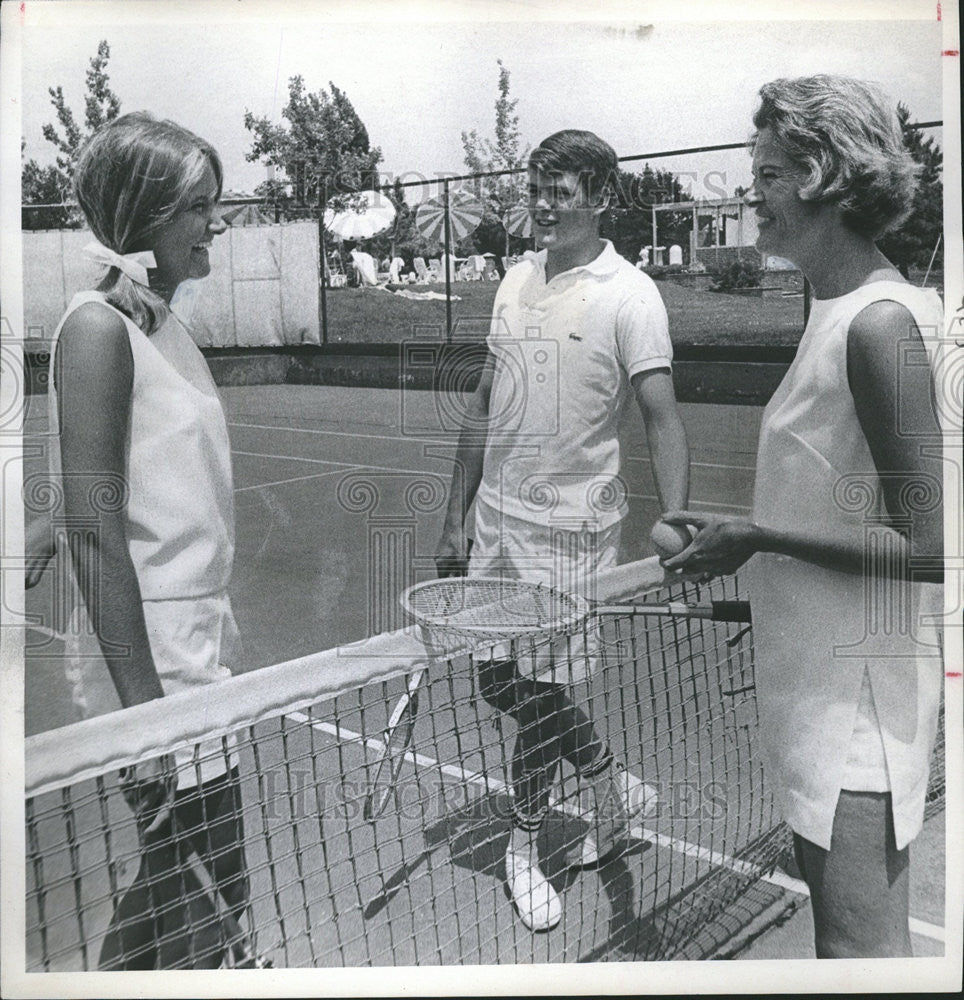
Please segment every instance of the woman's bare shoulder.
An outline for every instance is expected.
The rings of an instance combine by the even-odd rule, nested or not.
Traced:
[[[65,320],[61,332],[61,337],[83,335],[100,339],[112,340],[122,337],[126,340],[127,334],[126,325],[121,315],[105,303],[97,301],[89,301],[81,304],[70,313]]]
[[[919,333],[913,313],[903,304],[892,299],[881,298],[864,306],[851,320],[849,331],[850,340],[857,343],[906,338]]]
[[[130,382],[133,365],[133,356],[127,326],[122,316],[104,303],[92,301],[80,304],[66,319],[60,333],[56,351],[55,384],[59,382],[58,375],[69,371],[73,380],[80,379],[82,384],[102,392],[106,383],[124,385]]]

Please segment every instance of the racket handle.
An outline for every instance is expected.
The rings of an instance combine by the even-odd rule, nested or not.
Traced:
[[[731,622],[751,623],[752,619],[750,602],[743,600],[720,600],[711,602],[712,611],[711,620]]]
[[[596,615],[647,615],[702,619],[725,622],[751,623],[750,602],[741,600],[722,600],[710,602],[689,603],[682,601],[674,601],[659,603],[644,603],[600,606],[593,609]]]
[[[670,614],[681,617],[700,618],[713,621],[750,624],[752,620],[751,615],[750,602],[743,600],[719,600],[715,601],[688,604],[671,602],[668,606]]]

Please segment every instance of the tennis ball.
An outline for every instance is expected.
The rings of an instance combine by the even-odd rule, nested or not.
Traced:
[[[676,555],[689,545],[690,533],[687,527],[677,527],[658,520],[651,530],[651,541],[657,553],[661,558],[666,559]],[[685,537],[680,537],[681,530]]]

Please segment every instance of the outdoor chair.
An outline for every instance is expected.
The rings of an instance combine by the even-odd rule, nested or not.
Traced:
[[[341,270],[337,270],[331,266],[326,261],[324,271],[324,278],[326,286],[330,288],[341,288],[347,286],[347,277]]]
[[[470,255],[459,268],[458,273],[459,280],[466,281],[480,281],[484,270],[485,260],[481,255]]]

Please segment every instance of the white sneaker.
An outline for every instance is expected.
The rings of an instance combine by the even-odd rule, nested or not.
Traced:
[[[593,826],[581,841],[578,851],[567,859],[571,867],[591,867],[601,864],[610,859],[628,833],[633,821],[654,815],[659,802],[657,790],[618,764],[613,766],[608,788],[601,802],[597,802]]]
[[[536,863],[532,861],[530,851],[514,852],[510,842],[505,857],[506,878],[512,899],[522,922],[530,931],[547,931],[556,926],[561,918],[561,903],[557,894]]]

